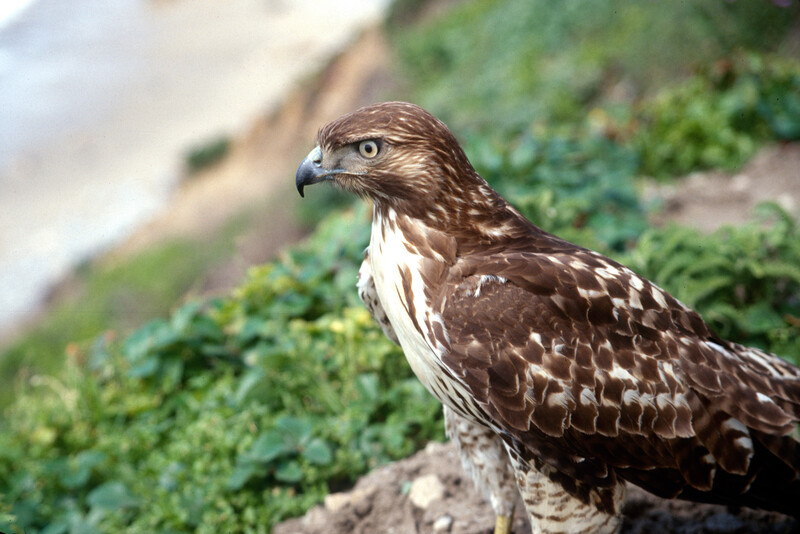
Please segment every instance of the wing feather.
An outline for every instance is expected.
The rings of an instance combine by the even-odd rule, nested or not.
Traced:
[[[496,424],[566,475],[601,485],[608,477],[605,465],[660,495],[676,496],[688,487],[709,492],[718,467],[730,474],[744,476],[749,470],[754,447],[751,434],[787,434],[799,419],[800,382],[797,369],[766,353],[729,343],[715,336],[698,315],[648,281],[624,267],[595,253],[577,248],[545,254],[532,252],[499,252],[487,257],[461,258],[453,268],[442,298],[434,306],[444,322],[452,349],[443,360],[484,405]],[[567,458],[576,455],[589,459],[575,464]],[[780,450],[779,442],[770,443],[770,449]]]

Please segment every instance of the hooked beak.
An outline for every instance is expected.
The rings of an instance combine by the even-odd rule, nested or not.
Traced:
[[[296,175],[296,187],[301,197],[304,197],[304,186],[311,185],[326,180],[333,179],[333,176],[344,171],[340,169],[329,170],[322,167],[322,153],[320,147],[316,146],[302,162],[298,168]]]

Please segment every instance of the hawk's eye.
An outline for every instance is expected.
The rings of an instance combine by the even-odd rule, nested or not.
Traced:
[[[358,146],[359,153],[364,157],[368,159],[374,158],[378,153],[380,149],[378,142],[374,140],[366,140],[360,142]]]

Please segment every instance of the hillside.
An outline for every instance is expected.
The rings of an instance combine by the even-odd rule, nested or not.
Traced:
[[[800,358],[800,227],[797,216],[800,146],[800,66],[788,52],[795,29],[778,16],[800,21],[797,11],[775,11],[754,20],[745,3],[719,4],[726,27],[707,29],[706,3],[642,4],[622,17],[566,8],[540,16],[540,1],[500,0],[495,2],[433,3],[419,11],[400,1],[384,27],[369,31],[269,117],[260,118],[220,161],[187,179],[171,208],[119,250],[86,266],[53,302],[54,319],[10,348],[0,438],[0,531],[218,533],[315,532],[318,525],[377,531],[385,525],[428,531],[486,532],[491,525],[447,446],[427,444],[444,440],[440,407],[413,376],[400,350],[385,338],[358,300],[353,284],[369,233],[369,207],[325,188],[316,188],[299,204],[292,182],[296,165],[313,145],[314,131],[326,121],[367,102],[395,97],[417,101],[448,120],[477,170],[528,218],[550,232],[614,257],[654,281],[697,310],[723,337],[768,349],[797,363]],[[656,519],[687,531],[746,532],[773,519],[692,507],[699,515],[687,518],[681,505],[662,506],[633,492],[627,532],[650,532]],[[698,50],[687,65],[669,51],[651,47],[650,66],[631,51],[645,38],[635,29],[664,21],[663,9],[685,17],[687,42]],[[443,497],[425,509],[408,503],[416,479],[434,474],[444,486]],[[158,298],[167,303],[163,309],[116,319],[114,312]],[[153,290],[184,278],[190,282],[157,298]],[[776,28],[768,40],[750,39],[765,27]],[[534,67],[558,74],[553,79],[531,75]],[[463,498],[476,505],[464,513],[455,503]],[[306,518],[278,525],[323,503]],[[504,82],[486,86],[483,71]],[[462,46],[474,38],[485,48]],[[779,202],[748,210],[771,198]],[[533,67],[517,69],[521,57]]]

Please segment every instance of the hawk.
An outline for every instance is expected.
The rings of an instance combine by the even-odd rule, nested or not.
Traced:
[[[649,281],[615,261],[549,234],[528,221],[477,174],[454,136],[444,124],[415,104],[392,102],[367,106],[334,121],[319,130],[316,146],[297,169],[296,185],[302,197],[304,186],[325,181],[373,201],[371,239],[359,280],[359,293],[388,336],[400,344],[415,375],[444,406],[448,433],[458,442],[462,458],[478,485],[486,490],[497,514],[496,532],[506,531],[517,495],[507,487],[515,482],[535,532],[617,533],[626,483],[633,483],[660,497],[761,508],[800,517],[800,448],[791,435],[800,417],[800,370],[776,356],[721,339],[698,314]]]

